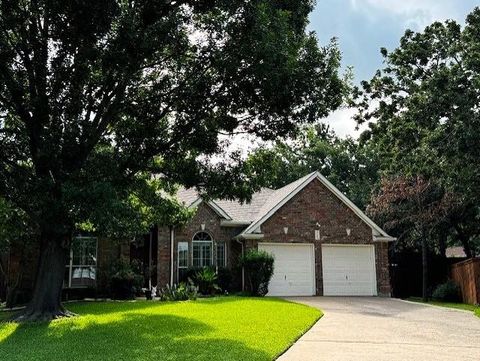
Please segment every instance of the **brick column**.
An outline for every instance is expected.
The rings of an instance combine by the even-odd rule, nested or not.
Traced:
[[[389,271],[389,265],[388,252],[389,242],[376,242],[375,245],[376,271],[377,283],[377,287],[378,295],[380,296],[391,297],[391,289]]]
[[[170,283],[170,231],[169,227],[158,227],[158,248],[157,271],[157,275],[158,287],[160,288],[164,287]]]

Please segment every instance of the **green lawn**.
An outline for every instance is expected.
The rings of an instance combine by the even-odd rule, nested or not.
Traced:
[[[480,317],[480,307],[474,305],[461,303],[443,302],[430,300],[432,301],[424,302],[421,298],[417,297],[411,297],[407,299],[410,301],[429,304],[443,307],[459,309],[463,310],[472,311],[476,316]]]
[[[272,298],[219,297],[192,301],[166,303],[141,301],[133,302],[87,302],[68,304],[68,309],[80,315],[74,318],[58,320],[48,323],[32,324],[0,323],[0,360],[22,360],[77,361],[135,360],[139,361],[154,360],[272,360],[286,349],[321,316],[321,312],[310,307]]]

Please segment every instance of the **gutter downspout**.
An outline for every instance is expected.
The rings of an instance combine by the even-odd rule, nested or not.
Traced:
[[[170,286],[172,286],[174,281],[174,240],[175,234],[174,227],[172,226],[170,226]]]
[[[244,268],[242,265],[242,293],[245,289],[245,275]],[[238,238],[235,238],[235,241],[240,244],[242,248],[241,253],[243,257],[244,254],[244,246],[243,242],[239,241]]]

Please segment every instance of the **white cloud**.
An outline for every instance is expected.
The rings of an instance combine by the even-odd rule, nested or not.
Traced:
[[[354,138],[358,138],[361,133],[369,127],[365,124],[362,124],[357,130],[356,128],[357,124],[353,117],[356,111],[354,108],[342,108],[332,113],[322,121],[330,125],[331,129],[333,129],[337,135],[343,138],[350,136]]]
[[[353,9],[370,13],[374,10],[379,10],[403,17],[405,25],[418,30],[435,21],[443,21],[447,19],[454,19],[461,22],[464,22],[464,15],[460,10],[458,6],[458,0],[349,0]],[[378,16],[378,14],[370,14],[373,16]]]

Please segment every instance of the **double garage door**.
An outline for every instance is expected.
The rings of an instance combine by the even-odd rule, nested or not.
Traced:
[[[322,258],[323,292],[325,296],[369,296],[376,295],[375,258],[373,245],[322,245]],[[315,295],[315,253],[313,244],[283,243],[260,243],[259,248],[275,256],[274,274],[270,282],[268,295],[275,296],[308,296]]]

